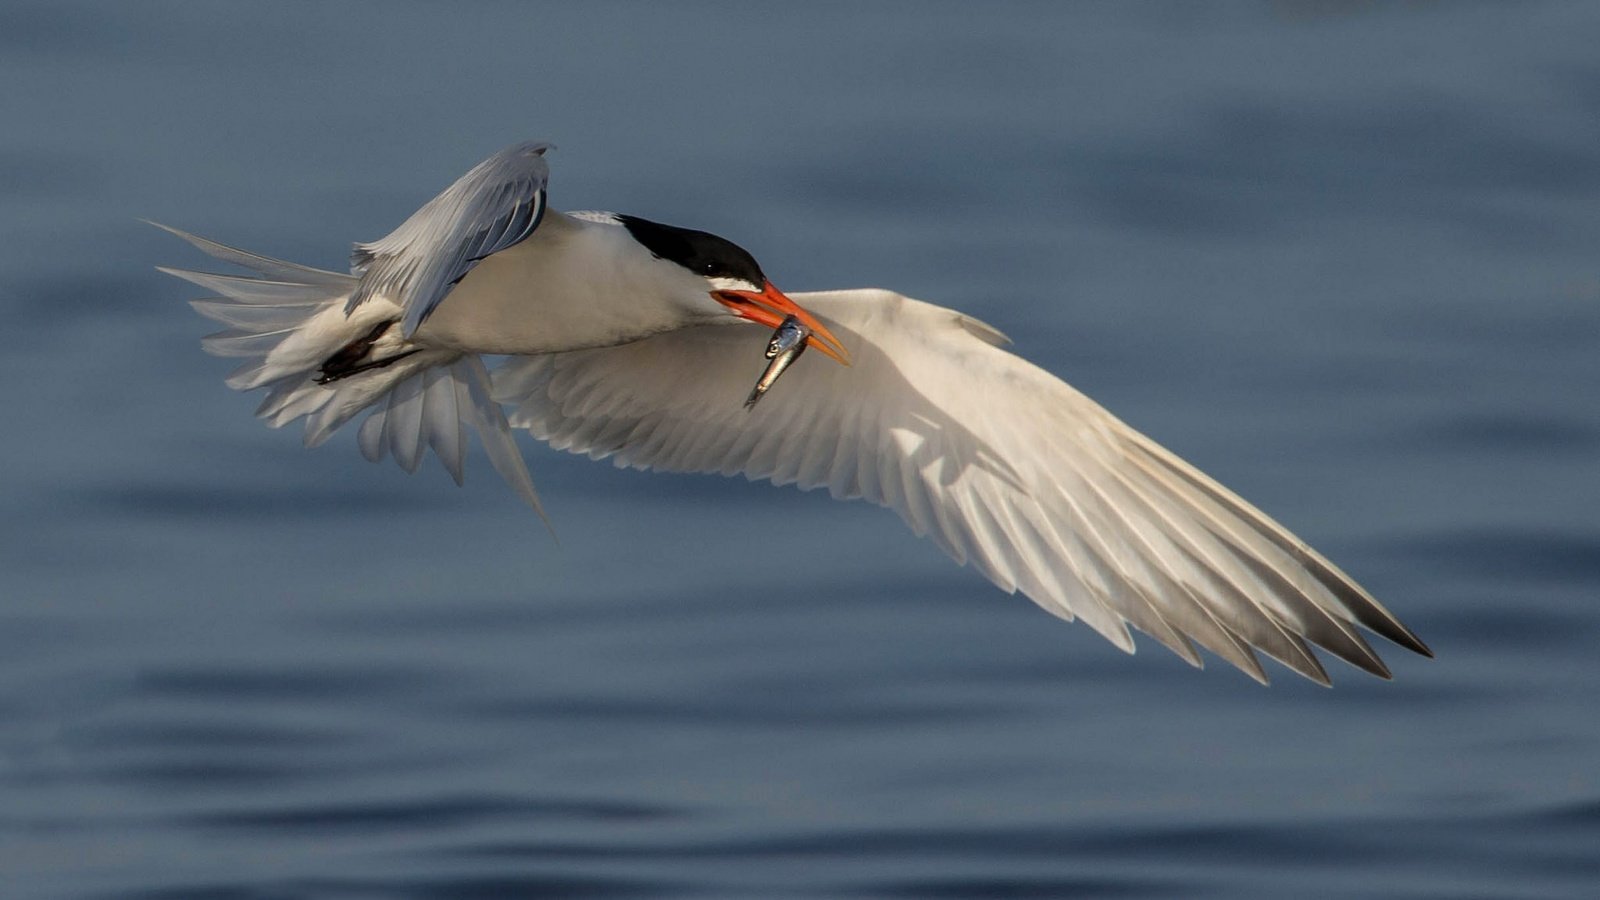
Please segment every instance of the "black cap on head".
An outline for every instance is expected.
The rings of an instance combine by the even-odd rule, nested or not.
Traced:
[[[661,224],[630,215],[618,215],[617,218],[635,240],[657,257],[677,264],[694,274],[708,278],[724,277],[740,279],[760,288],[767,281],[754,257],[736,244],[710,233]]]

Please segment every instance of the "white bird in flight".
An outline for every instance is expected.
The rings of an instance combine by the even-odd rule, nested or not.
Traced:
[[[203,340],[207,352],[246,360],[226,381],[235,390],[267,389],[257,414],[275,428],[304,417],[306,445],[315,446],[365,409],[357,443],[369,461],[388,455],[413,473],[429,447],[460,484],[468,425],[476,431],[494,467],[529,505],[544,515],[511,428],[524,429],[556,448],[641,469],[745,476],[887,505],[960,564],[970,564],[1004,591],[1020,591],[1061,619],[1080,619],[1128,653],[1134,652],[1130,624],[1199,668],[1198,643],[1263,683],[1268,679],[1252,647],[1323,685],[1330,680],[1308,643],[1382,678],[1390,674],[1357,625],[1424,656],[1432,653],[1411,631],[1344,573],[1263,513],[1058,379],[1005,350],[1005,335],[968,315],[880,289],[784,294],[772,285],[749,252],[715,235],[608,212],[560,212],[547,207],[547,143],[522,143],[488,157],[381,240],[355,245],[349,275],[271,259],[168,228],[211,256],[256,273],[244,276],[161,269],[221,295],[192,306],[230,328]],[[827,355],[789,366],[808,345]],[[509,356],[491,373],[481,356]]]

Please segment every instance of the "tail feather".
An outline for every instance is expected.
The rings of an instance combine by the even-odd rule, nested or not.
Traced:
[[[234,390],[267,389],[255,413],[274,429],[304,417],[306,446],[318,446],[358,414],[370,410],[357,435],[362,454],[375,463],[390,454],[407,473],[414,473],[430,448],[458,485],[463,482],[467,427],[477,431],[492,465],[520,497],[550,525],[502,409],[490,398],[489,374],[480,358],[451,350],[414,348],[389,363],[322,383],[322,365],[333,353],[398,314],[398,308],[374,297],[347,315],[343,307],[357,285],[356,277],[264,257],[157,224],[215,258],[250,270],[263,277],[224,275],[163,267],[159,270],[215,292],[221,296],[190,301],[197,312],[228,327],[201,340],[206,352],[246,360],[225,381]]]
[[[160,223],[144,220],[148,223],[180,238],[213,258],[256,272],[270,279],[278,279],[305,286],[320,285],[339,286],[346,285],[353,286],[354,278],[349,274],[309,267],[256,254],[216,242]]]
[[[295,327],[256,332],[245,329],[229,329],[202,337],[202,347],[208,354],[225,357],[259,357],[265,359],[299,328]],[[252,383],[249,388],[259,386]]]
[[[306,317],[306,304],[282,305],[251,305],[223,300],[194,300],[189,303],[200,314],[215,321],[247,331],[264,332],[286,329],[295,326]]]
[[[216,292],[231,301],[231,305],[260,306],[305,306],[318,305],[333,297],[344,298],[356,282],[352,276],[344,276],[340,282],[308,284],[270,280],[245,276],[222,275],[165,267],[156,267],[161,271]]]

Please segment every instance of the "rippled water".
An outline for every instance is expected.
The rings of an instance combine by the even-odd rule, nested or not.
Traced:
[[[1588,897],[1600,882],[1600,518],[1600,8],[1588,4],[1308,3],[775,6],[598,4],[0,4],[0,306],[8,322],[0,510],[0,896],[89,898],[658,896],[971,897]],[[724,233],[752,249],[786,289],[881,285],[968,310],[1017,337],[1018,351],[1068,379],[1287,522],[1386,599],[1439,653],[1431,662],[1391,652],[1392,684],[1340,667],[1327,691],[1283,671],[1269,690],[1218,664],[1196,673],[1146,640],[1134,659],[951,566],[882,511],[729,480],[642,475],[531,449],[559,546],[475,458],[464,490],[433,467],[414,478],[363,462],[346,436],[313,453],[250,419],[253,403],[222,388],[227,363],[200,355],[189,290],[150,268],[199,260],[138,216],[317,265],[338,266],[350,240],[377,237],[484,153],[529,136],[553,139],[556,205],[611,208]],[[802,579],[776,585],[762,544],[814,563]]]

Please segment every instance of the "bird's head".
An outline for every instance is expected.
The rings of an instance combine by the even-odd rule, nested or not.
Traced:
[[[705,232],[665,225],[632,216],[617,216],[619,220],[636,241],[657,257],[677,265],[705,280],[707,296],[741,318],[775,329],[790,314],[812,329],[807,343],[842,364],[849,365],[849,353],[826,327],[768,281],[752,255],[731,241]]]

